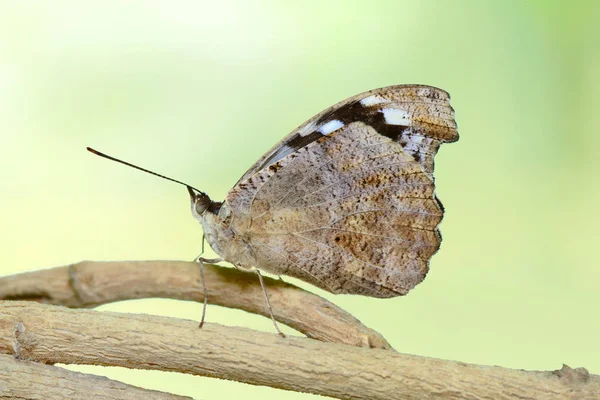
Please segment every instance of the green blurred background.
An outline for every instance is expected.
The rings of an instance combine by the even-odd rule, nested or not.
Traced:
[[[73,263],[80,260],[191,259],[199,253],[202,229],[190,215],[186,189],[90,155],[83,148],[90,146],[193,184],[220,200],[246,169],[267,149],[303,121],[337,101],[369,89],[398,83],[425,83],[450,91],[461,137],[458,143],[443,146],[436,159],[437,192],[446,207],[441,251],[433,258],[428,278],[406,297],[382,300],[349,296],[336,296],[314,289],[380,332],[401,352],[467,362],[536,370],[558,369],[564,363],[600,374],[598,233],[600,116],[600,3],[592,1],[263,1],[70,1],[42,2],[0,1],[0,161],[1,275]],[[206,399],[245,398],[309,399],[315,396],[179,374],[105,368],[77,367],[138,385]],[[166,315],[197,320],[202,312],[199,304],[162,300],[143,300],[110,305],[101,309]],[[207,321],[274,331],[268,319],[210,306]]]

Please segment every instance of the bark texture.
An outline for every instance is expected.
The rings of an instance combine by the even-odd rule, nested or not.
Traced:
[[[202,302],[204,297],[198,263],[177,261],[134,261],[100,262],[84,261],[71,265],[19,274],[0,278],[0,300],[26,300],[77,308],[87,308],[122,300],[146,298],[168,298]],[[390,344],[377,332],[365,326],[355,317],[323,298],[281,280],[265,277],[264,281],[272,306],[275,319],[297,330],[311,338],[326,342],[340,343],[363,347],[391,349]],[[269,317],[263,294],[255,274],[234,269],[205,264],[205,276],[209,303]]]
[[[0,399],[27,399],[36,400],[40,399],[51,400],[76,399],[87,400],[92,399],[115,400],[132,400],[137,399],[160,400],[182,400],[191,398],[144,389],[129,385],[103,377],[75,372],[53,366],[19,360],[10,355],[0,354]]]
[[[20,301],[1,301],[0,306],[0,353],[10,354],[21,360],[49,363],[108,365],[179,372],[228,379],[289,390],[319,394],[344,399],[529,399],[599,399],[600,377],[591,375],[583,368],[573,369],[565,366],[559,371],[533,372],[470,364],[402,354],[390,351],[319,342],[306,338],[281,338],[276,334],[258,332],[243,328],[206,324],[203,329],[198,329],[197,322],[164,317],[80,310]]]

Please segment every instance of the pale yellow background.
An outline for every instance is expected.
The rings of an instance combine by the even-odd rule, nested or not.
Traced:
[[[384,334],[398,351],[467,362],[537,370],[558,369],[564,363],[600,374],[599,284],[600,124],[600,3],[592,1],[259,1],[0,1],[0,230],[1,275],[55,266],[82,260],[191,259],[200,251],[201,228],[190,216],[186,189],[92,156],[83,149],[88,145],[201,187],[218,201],[259,156],[293,128],[325,107],[364,90],[398,83],[426,83],[450,91],[461,137],[459,143],[443,146],[436,160],[437,191],[448,211],[441,227],[445,239],[426,280],[406,297],[385,300],[320,293]],[[192,376],[120,369],[80,368],[142,386],[208,399],[243,398],[309,399],[314,396]],[[109,305],[105,309],[199,319],[201,305],[171,301],[146,300]],[[273,331],[269,320],[211,306],[207,321]]]

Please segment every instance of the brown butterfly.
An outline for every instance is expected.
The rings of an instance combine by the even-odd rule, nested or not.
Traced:
[[[267,272],[295,277],[333,293],[349,293],[382,298],[404,295],[426,277],[431,256],[439,249],[441,238],[438,228],[444,210],[434,191],[434,157],[441,143],[459,140],[448,93],[440,89],[422,85],[397,85],[373,90],[352,97],[325,110],[298,127],[260,158],[231,189],[223,202],[214,202],[204,193],[186,184],[192,200],[192,214],[202,224],[206,240],[221,259],[200,261],[226,261],[239,268]],[[90,149],[97,154],[114,159]]]

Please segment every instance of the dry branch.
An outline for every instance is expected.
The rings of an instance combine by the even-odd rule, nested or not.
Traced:
[[[190,398],[140,388],[99,376],[70,371],[62,368],[14,359],[14,356],[0,354],[0,399],[19,399],[23,400],[32,399],[58,400],[67,399],[80,399],[85,400],[101,398],[107,400],[132,400],[137,399],[160,400],[181,400]]]
[[[573,370],[567,367],[555,372],[528,372],[497,367],[481,366],[396,353],[390,351],[324,343],[305,338],[282,338],[275,334],[256,332],[249,329],[208,324],[201,331],[197,327],[197,322],[156,316],[76,310],[28,302],[1,301],[0,306],[0,353],[15,354],[19,359],[50,363],[108,365],[179,372],[220,378],[296,391],[307,392],[345,399],[490,399],[597,399],[600,392],[600,376],[589,375],[583,368]]]
[[[74,308],[91,307],[122,300],[146,298],[169,298],[202,302],[204,298],[200,278],[199,265],[192,262],[164,261],[97,262],[85,261],[66,266],[26,273],[0,278],[0,299],[13,300],[31,300]],[[355,346],[390,349],[389,343],[377,332],[365,326],[356,318],[323,298],[280,280],[265,278],[265,283],[276,319],[312,338],[327,342],[350,344]],[[256,275],[234,269],[210,265],[204,265],[209,303],[267,316],[264,298]]]

